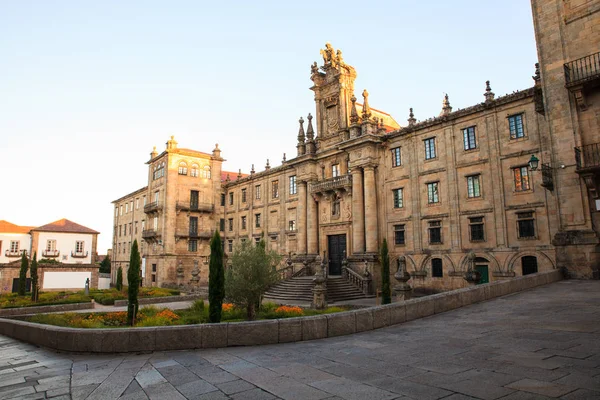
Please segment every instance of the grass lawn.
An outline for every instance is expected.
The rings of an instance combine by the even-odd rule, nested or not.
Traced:
[[[41,314],[24,318],[26,321],[44,324],[78,328],[110,328],[127,327],[126,321],[127,313],[123,312],[95,313],[77,313]],[[162,326],[198,324],[208,322],[208,309],[200,299],[192,304],[191,308],[179,310],[171,310],[167,308],[158,308],[154,306],[148,306],[141,308],[138,314],[137,327]],[[262,305],[257,315],[257,319],[272,319],[325,314],[346,311],[346,309],[338,307],[330,307],[324,310],[305,309],[298,307],[281,306],[271,303],[267,303]],[[228,322],[245,321],[246,311],[231,304],[224,304],[222,322]]]

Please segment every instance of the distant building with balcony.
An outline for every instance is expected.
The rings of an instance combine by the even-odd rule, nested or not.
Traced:
[[[31,254],[37,253],[38,259],[49,259],[64,264],[94,264],[96,259],[97,249],[97,239],[99,232],[66,219],[63,219],[38,227],[31,229]]]
[[[405,267],[412,277],[411,285],[435,291],[466,287],[470,270],[479,271],[480,283],[564,267],[572,277],[597,278],[600,261],[600,118],[600,0],[531,0],[539,59],[531,87],[497,98],[489,81],[482,84],[482,102],[454,111],[446,94],[439,115],[418,122],[411,108],[405,125],[401,125],[389,114],[371,107],[368,91],[362,91],[362,102],[358,102],[354,87],[356,72],[329,44],[322,51],[323,65],[313,64],[311,70],[316,114],[300,120],[295,155],[272,167],[268,159],[263,170],[209,182],[198,178],[199,172],[190,173],[191,163],[202,171],[202,164],[219,171],[223,160],[219,148],[208,154],[177,148],[174,139],[168,140],[165,152],[151,154],[144,240],[148,242],[146,272],[157,276],[148,285],[185,285],[194,266],[200,264],[201,282],[207,284],[208,237],[218,228],[228,256],[239,242],[265,240],[269,248],[289,257],[295,271],[313,274],[323,258],[329,276],[343,276],[364,289],[363,279],[372,279],[372,289],[381,283],[379,253],[383,240],[387,239],[392,265]]]
[[[16,225],[4,220],[0,220],[0,264],[9,263],[21,258],[23,251],[28,255],[31,247],[31,237],[29,231],[35,227]]]

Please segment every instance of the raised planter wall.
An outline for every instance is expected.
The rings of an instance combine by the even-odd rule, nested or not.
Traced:
[[[367,331],[401,323],[443,312],[561,280],[563,275],[559,269],[502,281],[498,281],[430,296],[392,304],[327,315],[246,322],[194,325],[184,326],[112,329],[86,329],[57,327],[7,319],[0,319],[0,334],[38,345],[62,351],[104,353],[175,350],[283,343],[332,337]]]
[[[94,302],[87,302],[85,303],[77,303],[41,306],[22,307],[16,308],[10,308],[0,309],[0,317],[7,317],[34,314],[48,313],[55,312],[64,312],[68,311],[89,309],[94,308]]]
[[[142,298],[138,299],[138,304],[140,305],[155,304],[176,302],[191,301],[203,299],[207,297],[199,294],[195,294],[193,295],[188,295],[168,296],[162,297]],[[128,300],[115,300],[114,305],[115,307],[124,306],[128,306]]]

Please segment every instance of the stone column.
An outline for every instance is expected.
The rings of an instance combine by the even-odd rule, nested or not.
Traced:
[[[377,227],[377,212],[375,175],[374,166],[366,166],[364,169],[364,191],[365,201],[364,199],[365,207],[364,206],[365,214],[365,230],[366,252],[369,253],[377,253],[378,249],[377,240],[378,236]]]
[[[313,197],[309,192],[307,198],[307,248],[308,254],[319,254],[318,239],[318,207],[317,203]]]
[[[306,212],[307,198],[307,183],[304,181],[300,181],[298,185],[298,196],[299,200],[297,208],[297,216],[298,222],[297,227],[298,233],[297,235],[298,239],[298,243],[297,250],[298,254],[306,254],[307,250],[307,216]]]
[[[352,176],[352,234],[353,236],[352,241],[353,245],[352,250],[352,254],[363,253],[365,249],[364,232],[365,234],[364,215],[364,197],[362,170],[356,167],[351,170]]]

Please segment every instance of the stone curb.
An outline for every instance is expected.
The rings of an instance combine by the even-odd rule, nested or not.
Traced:
[[[90,309],[94,308],[94,302],[64,304],[41,306],[25,307],[0,309],[0,317],[20,316],[23,315],[36,314],[57,312]]]
[[[166,327],[95,329],[66,328],[0,318],[0,334],[26,342],[60,351],[75,352],[107,353],[151,351],[161,351],[284,343],[326,338],[362,332],[410,321],[525,290],[562,280],[561,270],[553,270],[504,281],[499,281],[391,304],[333,314],[285,319]]]
[[[157,304],[165,303],[178,302],[191,301],[205,299],[206,301],[206,296],[196,294],[194,295],[186,295],[168,296],[162,297],[142,298],[138,299],[138,305]],[[115,300],[114,307],[122,307],[128,305],[128,300]]]

